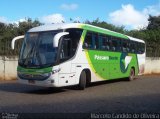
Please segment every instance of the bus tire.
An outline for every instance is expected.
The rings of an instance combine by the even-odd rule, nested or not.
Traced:
[[[80,76],[79,83],[79,88],[80,90],[84,90],[86,86],[86,72],[84,71],[82,71]]]
[[[130,81],[134,80],[135,76],[135,72],[134,68],[131,68],[130,73],[128,80]]]

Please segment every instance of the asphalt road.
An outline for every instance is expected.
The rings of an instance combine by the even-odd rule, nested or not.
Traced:
[[[32,86],[21,84],[19,84],[15,81],[6,81],[0,82],[0,112],[3,113],[5,112],[10,113],[160,113],[160,76],[142,76],[137,79],[132,81],[126,81],[122,79],[114,81],[108,81],[99,83],[95,83],[88,87],[82,91],[78,90],[74,87],[69,87],[52,89],[41,87]]]

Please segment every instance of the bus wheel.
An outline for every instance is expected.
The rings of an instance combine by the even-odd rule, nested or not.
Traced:
[[[79,83],[79,88],[80,90],[84,90],[86,86],[86,72],[84,71],[82,71],[80,76]]]
[[[128,81],[130,81],[134,80],[135,74],[135,72],[133,68],[131,68],[130,73],[130,75],[128,79],[130,80]]]

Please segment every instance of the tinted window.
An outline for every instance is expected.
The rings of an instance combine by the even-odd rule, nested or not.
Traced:
[[[83,44],[83,48],[88,49],[99,49],[99,43],[98,34],[90,32],[87,32],[84,43]]]
[[[67,60],[74,56],[77,49],[78,45],[82,32],[82,30],[80,29],[67,29],[66,32],[69,32],[69,35],[67,35],[63,37],[62,37],[61,41],[60,45],[61,43],[60,53],[59,58],[60,56],[60,62],[66,61]]]
[[[96,33],[92,33],[92,39],[94,47],[94,49],[99,49],[99,43],[98,34]]]
[[[137,53],[139,54],[143,54],[145,51],[145,44],[143,43],[137,43]]]
[[[68,38],[70,39],[72,44],[70,50],[71,48],[71,55],[72,57],[75,53],[77,49],[81,35],[82,35],[82,30],[80,29],[67,29],[66,32],[69,32]]]
[[[121,48],[122,52],[129,52],[129,47],[130,45],[129,40],[124,40],[126,39],[122,40],[121,44]]]
[[[19,61],[19,65],[22,66],[31,68],[36,67],[45,67],[50,66],[55,64],[57,59],[57,52],[58,48],[57,47],[53,47],[53,39],[56,34],[62,31],[59,30],[57,31],[47,31],[45,32],[27,33],[23,43],[20,55]]]
[[[144,53],[145,49],[145,45],[144,43],[140,43],[138,42],[125,39],[123,39],[113,36],[111,36],[103,34],[98,34],[94,32],[87,32],[84,43],[83,44],[83,48],[88,49],[104,50],[108,51],[121,52],[138,53],[140,54]]]
[[[130,41],[130,49],[129,49],[131,53],[136,53],[137,52],[136,43],[135,41]]]
[[[88,49],[92,49],[93,47],[92,37],[92,33],[87,33],[85,39],[83,46],[83,48]]]
[[[64,59],[62,60],[69,59],[71,55],[71,45],[72,47],[71,40],[66,38],[64,39],[63,39],[61,48],[60,57],[61,60]]]
[[[112,37],[112,47],[113,51],[120,51],[120,39],[116,37]]]
[[[110,46],[109,39],[108,37],[104,35],[100,35],[99,37],[101,40],[101,42],[100,49],[105,50],[110,50]]]

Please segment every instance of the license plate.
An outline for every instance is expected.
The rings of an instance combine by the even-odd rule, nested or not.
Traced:
[[[31,84],[35,84],[35,81],[33,80],[29,80],[27,81]]]

